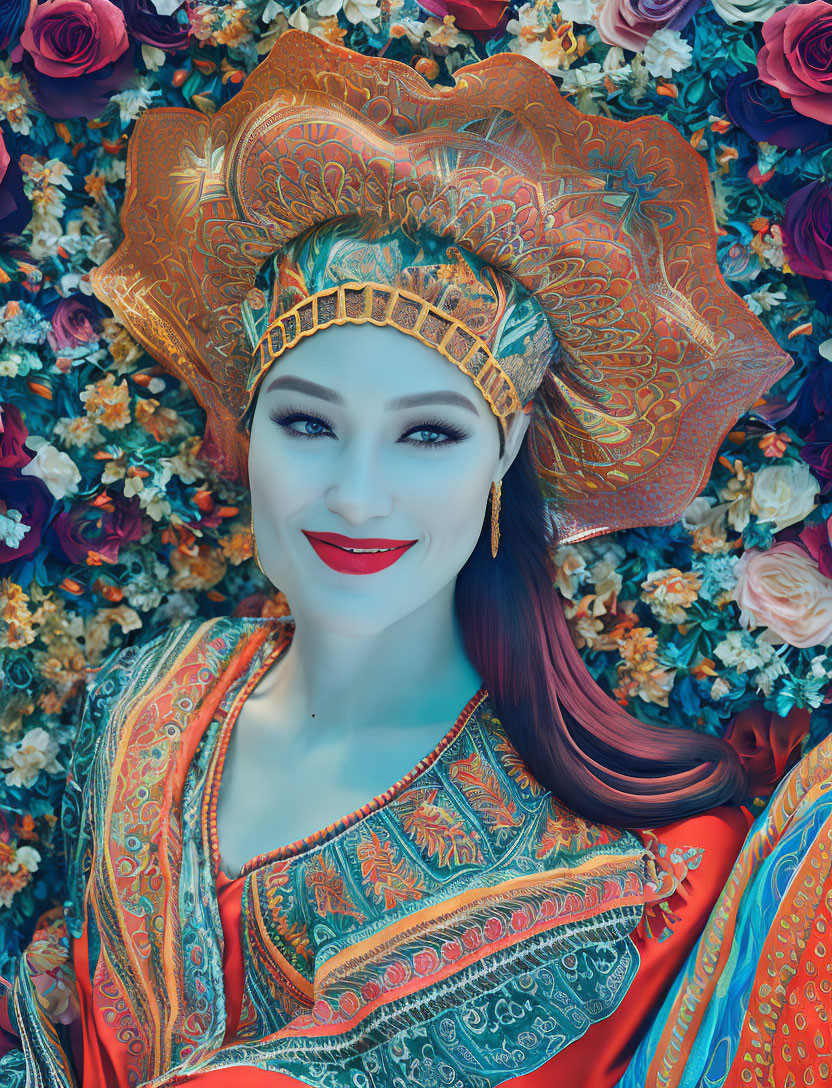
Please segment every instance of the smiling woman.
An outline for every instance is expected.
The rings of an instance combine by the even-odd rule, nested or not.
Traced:
[[[254,531],[264,571],[288,596],[288,618],[191,620],[107,662],[90,693],[69,779],[64,819],[70,884],[66,911],[81,1015],[71,1032],[50,1022],[35,959],[24,955],[9,990],[9,1028],[21,1035],[33,1084],[152,1088],[310,1085],[316,1088],[486,1088],[564,1084],[592,1088],[788,1083],[792,1049],[825,1044],[821,953],[796,954],[823,946],[832,740],[796,765],[752,831],[742,808],[743,774],[734,752],[713,736],[639,722],[594,684],[572,643],[553,583],[552,546],[621,527],[673,521],[698,492],[723,434],[789,362],[717,272],[714,217],[703,163],[670,127],[652,118],[626,125],[574,112],[534,63],[506,54],[458,72],[456,89],[431,89],[410,70],[290,32],[213,120],[188,111],[148,110],[132,136],[122,247],[94,276],[94,288],[165,367],[188,382],[205,407],[216,465],[250,485]]]

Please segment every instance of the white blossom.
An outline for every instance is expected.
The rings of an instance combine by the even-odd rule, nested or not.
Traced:
[[[23,475],[30,475],[42,479],[55,499],[61,499],[75,492],[81,480],[81,474],[71,456],[48,443],[44,443],[39,449],[34,459],[20,470]]]
[[[787,297],[786,290],[774,290],[768,285],[764,285],[742,297],[751,311],[758,315],[770,311],[780,305]]]
[[[751,495],[751,510],[762,523],[773,523],[776,533],[805,519],[814,508],[819,489],[819,484],[805,463],[789,463],[765,467],[755,474]]]
[[[22,522],[22,513],[15,509],[6,509],[5,513],[0,513],[0,541],[9,548],[16,549],[20,546],[26,533],[30,531],[32,527]]]
[[[15,786],[27,789],[33,786],[41,772],[56,773],[63,769],[57,759],[58,745],[55,739],[40,726],[28,731],[20,741],[6,744],[6,758],[0,761],[0,769],[6,770],[6,781],[9,786]]]
[[[643,55],[651,76],[668,78],[676,72],[688,69],[692,60],[692,47],[678,32],[665,27],[655,32],[644,46]]]
[[[717,14],[726,22],[732,24],[758,22],[763,22],[776,11],[785,6],[788,0],[713,0],[713,7]]]
[[[557,6],[564,19],[578,24],[593,24],[599,0],[557,0]]]

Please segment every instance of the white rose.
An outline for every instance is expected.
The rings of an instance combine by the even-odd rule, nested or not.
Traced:
[[[657,77],[669,78],[676,72],[687,69],[692,61],[692,46],[677,32],[666,27],[656,31],[646,43],[643,49],[644,60],[651,75]]]
[[[593,23],[598,0],[558,0],[557,6],[564,19],[579,24],[588,24]]]
[[[731,24],[759,22],[764,22],[772,13],[785,6],[788,0],[713,0],[713,8],[724,21]]]
[[[16,872],[22,864],[28,872],[33,873],[38,870],[41,859],[40,853],[34,847],[23,845],[16,850],[14,862],[11,871]]]
[[[8,785],[30,788],[37,779],[41,771],[55,773],[64,769],[57,760],[58,746],[55,740],[40,726],[28,731],[19,742],[6,744],[6,758],[0,762],[0,767],[6,771],[6,780]]]
[[[751,510],[764,523],[774,522],[775,533],[805,519],[815,506],[819,485],[806,464],[792,463],[766,467],[755,474],[751,497]]]
[[[44,482],[54,498],[59,499],[75,492],[82,475],[69,455],[57,449],[49,443],[45,443],[39,449],[34,459],[20,470],[23,475],[31,475],[39,478]]]

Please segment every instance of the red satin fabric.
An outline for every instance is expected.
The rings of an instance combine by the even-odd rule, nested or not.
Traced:
[[[633,937],[640,956],[639,972],[618,1009],[611,1016],[589,1028],[585,1034],[533,1073],[514,1078],[509,1082],[517,1088],[551,1088],[552,1084],[579,1085],[583,1088],[611,1088],[620,1079],[641,1037],[655,1015],[674,978],[700,934],[736,859],[751,822],[745,813],[737,809],[721,808],[661,829],[657,837],[670,848],[702,847],[705,854],[699,866],[690,873],[683,892],[676,894],[671,905],[678,917],[665,940],[646,938],[640,929]],[[243,879],[232,880],[221,873],[218,883],[219,905],[225,942],[223,961],[227,1007],[227,1038],[231,1038],[239,1020],[244,978],[239,922]],[[239,1068],[208,1072],[186,1080],[171,1079],[170,1088],[179,1083],[196,1088],[239,1088],[241,1073]],[[245,1068],[245,1088],[298,1088],[305,1083],[276,1072]],[[104,1084],[122,1087],[122,1081],[87,1080],[85,1073],[82,1088],[104,1088]]]

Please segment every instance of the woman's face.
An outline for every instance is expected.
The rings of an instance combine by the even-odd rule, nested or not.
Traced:
[[[374,635],[421,607],[452,583],[472,552],[481,531],[492,480],[502,478],[518,449],[530,417],[516,414],[510,422],[505,452],[500,458],[498,421],[471,379],[433,349],[395,329],[367,324],[331,327],[306,338],[282,356],[262,380],[252,423],[249,466],[255,532],[261,564],[274,584],[285,592],[293,612],[337,634]]]

